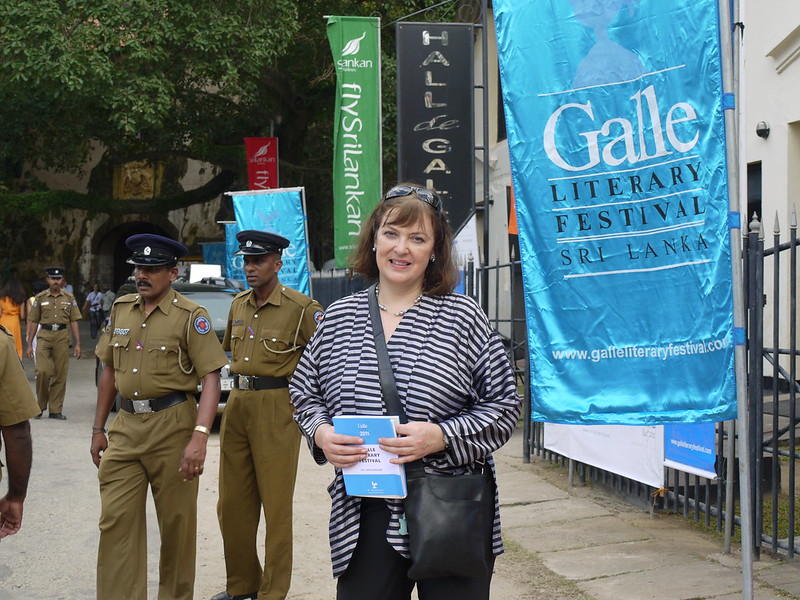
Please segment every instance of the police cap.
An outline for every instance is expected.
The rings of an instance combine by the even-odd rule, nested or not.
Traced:
[[[53,278],[60,278],[65,276],[66,271],[64,267],[58,266],[49,266],[44,269],[47,276]]]
[[[126,246],[134,252],[126,262],[133,265],[150,266],[159,266],[174,263],[188,254],[188,248],[179,242],[163,236],[152,234],[136,234],[126,239]]]
[[[237,233],[236,237],[240,244],[239,250],[233,255],[260,255],[272,253],[276,253],[281,254],[283,249],[287,247],[291,243],[288,239],[276,234],[272,233],[255,230],[244,230]]]

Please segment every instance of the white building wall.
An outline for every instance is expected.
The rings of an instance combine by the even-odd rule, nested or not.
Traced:
[[[760,163],[762,179],[761,191],[762,201],[760,218],[766,248],[773,247],[773,235],[777,219],[783,242],[788,239],[792,211],[800,205],[800,2],[792,0],[745,0],[742,5],[742,20],[745,24],[743,51],[744,56],[743,75],[743,154],[748,165]],[[772,256],[766,259],[764,265],[765,297],[764,346],[773,346],[774,301],[778,300],[779,346],[786,348],[789,344],[788,318],[790,308],[789,263],[788,256],[781,256],[781,267],[779,276],[780,294],[773,292],[774,273]],[[769,137],[758,137],[756,130],[761,120],[769,124]],[[789,365],[787,357],[782,357],[781,363],[786,369]],[[753,217],[751,209],[746,219],[749,224]],[[765,364],[770,374],[773,367]]]
[[[800,2],[792,0],[749,0],[743,3],[744,39],[744,92],[745,100],[744,131],[745,155],[748,163],[762,162],[762,188],[764,221],[767,225],[767,231],[771,233],[776,211],[782,223],[786,225],[791,206],[800,202],[800,134],[798,125],[800,121]],[[769,122],[770,134],[765,140],[756,135],[756,126],[761,121]]]

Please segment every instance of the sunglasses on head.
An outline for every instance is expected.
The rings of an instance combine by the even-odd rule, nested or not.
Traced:
[[[384,200],[388,200],[394,198],[403,197],[413,193],[421,200],[430,205],[441,214],[441,202],[439,196],[433,191],[429,189],[405,185],[398,185],[386,192]]]

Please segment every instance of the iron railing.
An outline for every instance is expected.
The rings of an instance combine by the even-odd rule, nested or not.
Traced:
[[[799,386],[797,380],[797,222],[792,214],[788,239],[783,241],[776,217],[772,248],[765,249],[759,221],[754,217],[743,240],[743,275],[747,314],[748,385],[750,456],[748,460],[751,468],[754,548],[757,556],[764,546],[791,558],[800,550],[795,534],[797,438]],[[505,341],[524,399],[524,461],[529,461],[532,454],[568,469],[571,485],[576,475],[581,484],[589,480],[613,491],[630,502],[652,511],[677,513],[726,533],[725,550],[729,550],[734,526],[739,528],[736,443],[736,420],[716,424],[716,480],[665,467],[664,486],[657,489],[605,470],[571,460],[544,448],[544,424],[530,421],[531,397],[520,261],[479,267],[467,266],[466,291],[478,299],[488,300],[488,317]],[[769,345],[765,346],[765,315],[769,320]],[[510,290],[510,298],[501,299],[501,290]],[[734,515],[732,524],[725,526],[729,511]],[[769,274],[770,283],[765,289],[765,273]]]

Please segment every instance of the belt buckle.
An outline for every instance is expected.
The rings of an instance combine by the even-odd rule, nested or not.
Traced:
[[[144,399],[142,400],[131,400],[134,413],[138,414],[145,413],[150,413],[154,412],[151,406],[150,399]]]
[[[250,376],[238,375],[237,376],[238,379],[237,384],[238,389],[243,390],[253,390],[253,385]]]

